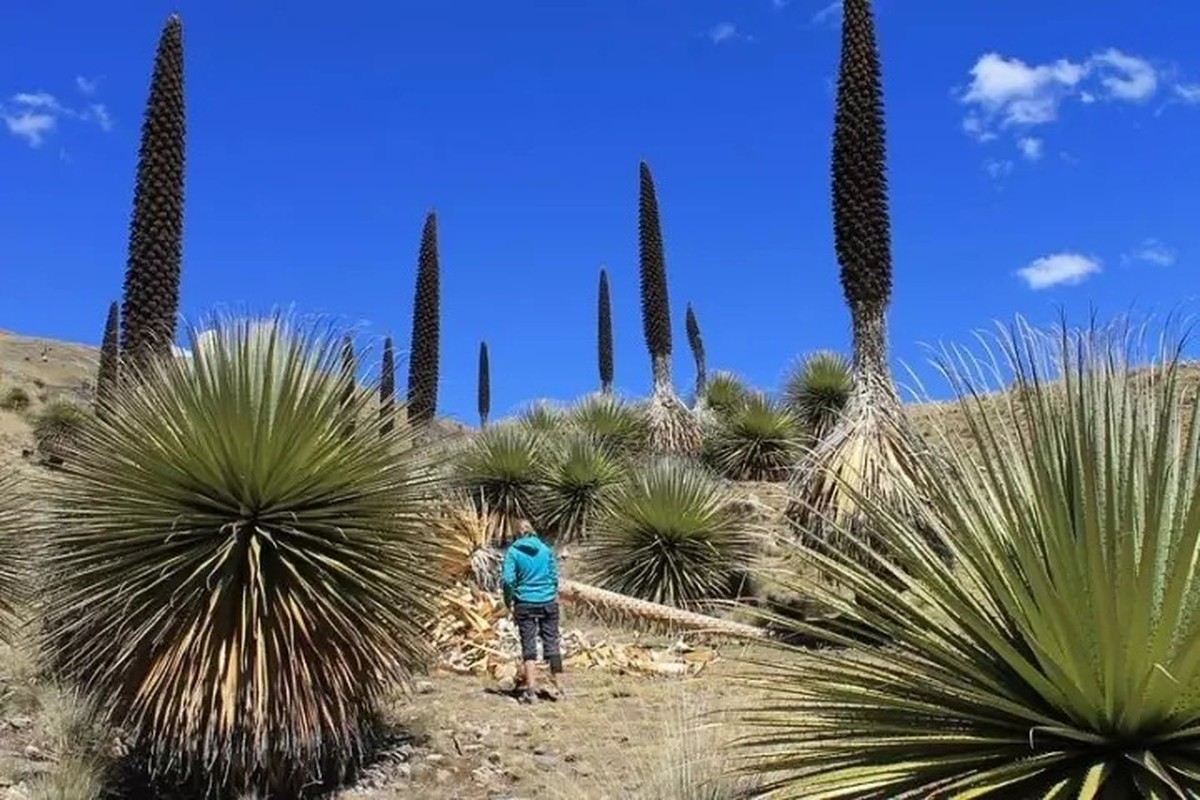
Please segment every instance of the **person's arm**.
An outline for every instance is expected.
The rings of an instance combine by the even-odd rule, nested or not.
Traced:
[[[555,594],[557,595],[559,583],[558,569],[556,552],[553,548],[549,548],[549,572],[554,588]]]
[[[504,603],[507,607],[512,607],[512,596],[516,578],[516,564],[513,552],[513,548],[510,547],[506,553],[502,565],[502,587]]]

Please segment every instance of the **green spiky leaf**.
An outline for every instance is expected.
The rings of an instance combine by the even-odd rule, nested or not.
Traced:
[[[648,424],[645,416],[639,408],[611,395],[588,396],[571,409],[570,418],[572,427],[595,443],[617,456],[626,457],[641,453],[646,449],[648,434]]]
[[[59,674],[98,700],[156,769],[181,768],[215,776],[232,789],[289,794],[361,754],[373,710],[383,694],[429,661],[428,628],[442,587],[439,542],[428,536],[426,506],[437,489],[432,470],[401,433],[381,436],[373,426],[344,430],[346,376],[341,368],[339,338],[333,331],[276,318],[265,321],[219,319],[205,335],[191,331],[191,358],[150,360],[113,400],[112,414],[89,422],[70,447],[63,469],[43,482],[47,621],[44,646]],[[352,395],[356,413],[374,402],[373,392]]]
[[[909,450],[895,465],[910,477],[907,501],[951,544],[958,567],[948,566],[906,510],[857,494],[868,527],[884,541],[903,571],[870,552],[867,541],[846,531],[859,553],[800,551],[805,560],[853,590],[858,602],[817,582],[802,589],[852,623],[879,631],[890,642],[886,649],[785,650],[759,667],[751,683],[765,691],[745,713],[757,730],[749,741],[776,797],[882,798],[914,797],[1176,798],[1200,795],[1200,569],[1200,405],[1171,338],[1149,368],[1134,374],[1127,330],[1060,331],[1049,336],[1020,322],[977,359],[961,349],[948,349],[936,361],[957,396],[953,422],[934,422],[933,436],[946,461]],[[981,376],[1015,374],[1016,393],[995,394]],[[827,629],[797,624],[797,632],[843,645],[850,643]]]
[[[571,437],[546,465],[541,480],[544,490],[538,520],[560,542],[585,537],[592,522],[605,506],[614,488],[625,475],[625,464],[612,452],[586,437]]]
[[[802,430],[796,418],[786,407],[774,402],[761,393],[756,392],[749,395],[742,404],[727,417],[719,421],[706,443],[705,458],[721,474],[733,480],[778,481],[785,479],[803,451],[804,439]]]
[[[736,576],[749,565],[759,543],[732,506],[730,493],[711,474],[682,459],[661,458],[635,471],[615,491],[605,513],[596,521],[586,558],[593,581],[600,587],[642,599],[684,607],[703,600],[726,597]]]
[[[797,365],[785,381],[784,392],[784,402],[799,421],[805,431],[815,439],[822,439],[832,431],[849,400],[853,387],[850,361],[840,354],[830,351],[818,351],[808,356]]]
[[[479,498],[498,519],[504,536],[510,535],[521,518],[535,519],[542,495],[541,480],[551,451],[545,436],[515,424],[507,423],[490,426],[473,437],[457,455],[456,480],[471,498]]]

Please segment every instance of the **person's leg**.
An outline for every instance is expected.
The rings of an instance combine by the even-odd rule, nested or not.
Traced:
[[[553,601],[546,606],[539,630],[543,653],[545,659],[549,665],[551,681],[555,688],[557,696],[561,699],[563,695],[562,673],[563,669],[559,630],[560,618],[559,607],[557,601]]]
[[[537,643],[539,632],[535,608],[523,603],[516,603],[514,607],[514,615],[519,635],[523,668],[524,685],[520,690],[520,699],[527,701],[531,698],[536,696],[536,675]]]

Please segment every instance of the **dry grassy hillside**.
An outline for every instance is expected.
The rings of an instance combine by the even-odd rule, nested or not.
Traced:
[[[0,408],[0,464],[33,447],[29,418],[48,403],[58,399],[65,399],[86,404],[91,402],[99,357],[98,348],[85,345],[28,337],[0,330],[0,403],[12,389],[22,389],[29,395],[30,405],[25,411]],[[446,434],[463,431],[467,427],[453,420],[443,419],[438,422]]]
[[[28,416],[46,403],[60,397],[88,403],[91,399],[98,361],[98,349],[85,345],[28,337],[0,330],[0,399],[14,387],[23,388],[30,396],[32,406],[24,413],[0,409],[0,461],[16,455],[32,446]],[[936,426],[943,430],[955,431],[961,429],[961,412],[953,402],[909,404],[910,419],[926,433]],[[1186,367],[1185,378],[1193,390],[1189,393],[1193,398],[1200,389],[1200,363]],[[467,429],[466,425],[453,420],[445,419],[439,421],[446,433],[455,433]]]
[[[87,346],[50,340],[26,337],[0,330],[0,401],[14,389],[22,389],[29,395],[30,405],[25,411],[0,410],[0,461],[5,461],[32,447],[28,415],[56,399],[68,399],[86,403],[91,399],[98,360],[98,350]]]

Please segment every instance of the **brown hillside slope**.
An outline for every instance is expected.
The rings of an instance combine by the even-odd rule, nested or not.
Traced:
[[[0,464],[33,446],[28,418],[47,404],[60,398],[86,404],[91,404],[99,361],[99,348],[86,345],[23,336],[0,329],[0,400],[14,388],[23,389],[30,396],[31,404],[25,412],[0,409]],[[466,429],[465,425],[449,419],[439,419],[437,423],[444,433],[456,433]]]
[[[25,414],[0,409],[0,462],[32,445],[28,416],[49,402],[61,398],[91,403],[99,357],[98,348],[80,344],[23,336],[0,329],[0,399],[14,387],[24,388],[33,402]],[[954,402],[911,403],[906,406],[912,420],[922,432],[930,432],[936,425],[943,430],[961,430],[961,413]],[[1200,388],[1200,363],[1186,366],[1185,377],[1191,387],[1193,397]],[[438,424],[445,433],[457,433],[470,429],[467,425],[451,419],[439,419]]]

